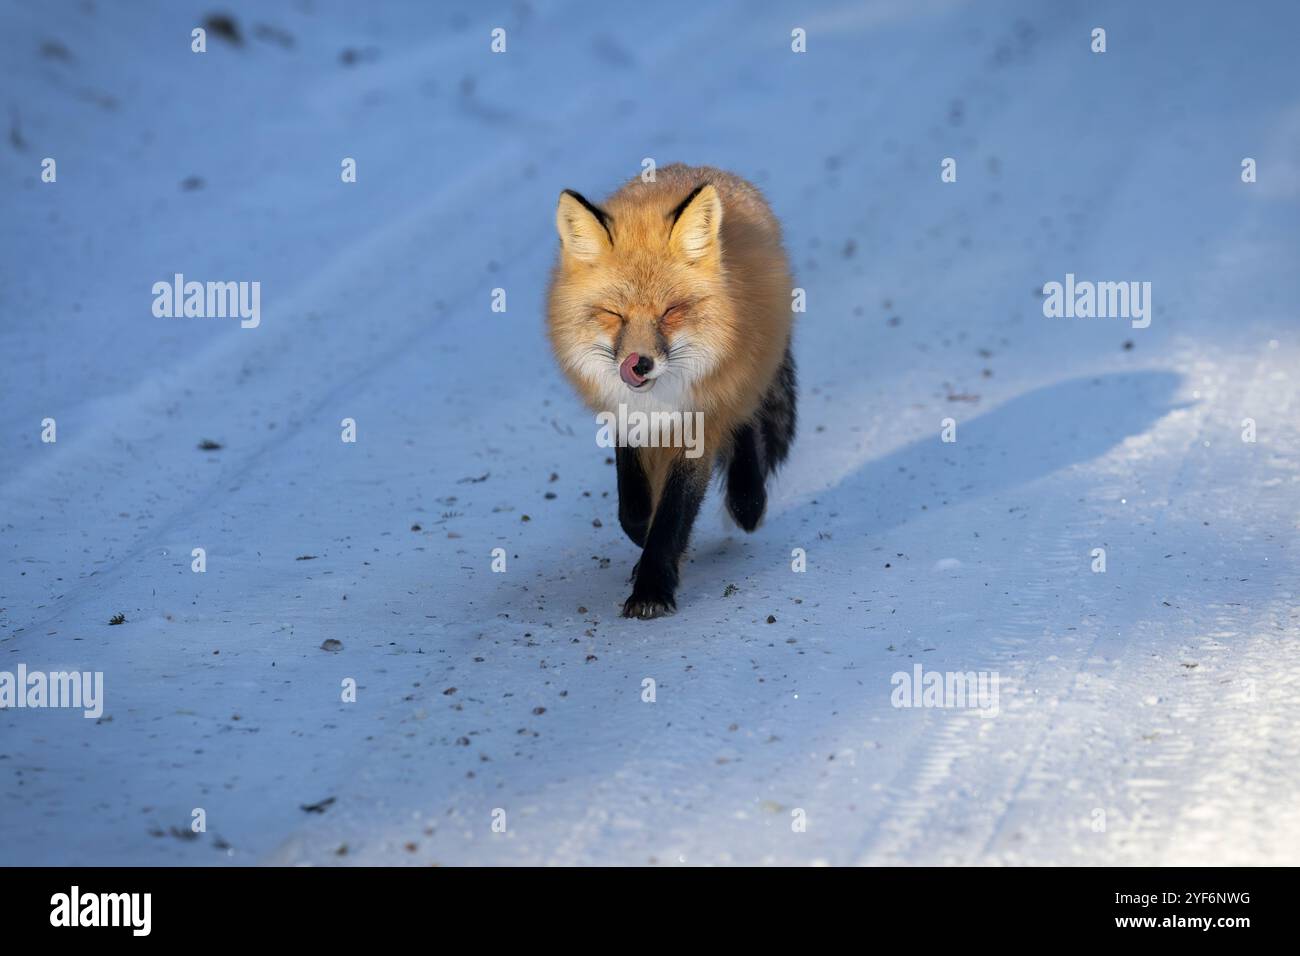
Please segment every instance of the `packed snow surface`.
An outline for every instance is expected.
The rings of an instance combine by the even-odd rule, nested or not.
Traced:
[[[5,3],[0,21],[0,670],[102,672],[103,715],[68,709],[0,709],[0,864],[1045,864],[1296,863],[1300,858],[1300,612],[1296,611],[1300,506],[1300,94],[1294,54],[1300,7],[1278,4],[957,2],[952,0],[762,4],[223,2],[202,54],[190,50],[209,3]],[[808,310],[797,317],[801,431],[754,536],[728,525],[716,492],[704,504],[674,616],[646,623],[618,617],[636,551],[619,529],[611,454],[556,368],[544,335],[544,291],[557,246],[553,207],[563,187],[600,199],[649,160],[724,166],[758,183],[778,214]],[[260,282],[260,319],[157,317],[152,287],[179,274],[192,281]],[[1151,320],[1045,317],[1044,284],[1149,281]],[[996,707],[899,706],[898,681],[922,673],[996,676]]]

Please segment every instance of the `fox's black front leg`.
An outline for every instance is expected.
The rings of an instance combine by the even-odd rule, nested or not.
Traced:
[[[646,476],[634,448],[618,446],[616,450],[617,487],[619,499],[618,512],[621,527],[637,547],[645,547],[646,534],[651,515],[651,494]]]
[[[645,538],[645,545],[637,570],[632,594],[624,604],[623,616],[649,619],[675,611],[675,593],[679,579],[679,562],[687,546],[692,527],[707,489],[708,471],[684,460],[679,460],[671,469]]]

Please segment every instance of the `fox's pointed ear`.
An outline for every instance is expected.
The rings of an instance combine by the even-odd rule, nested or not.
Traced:
[[[693,262],[717,256],[720,252],[720,229],[722,221],[722,203],[717,189],[711,184],[704,184],[696,189],[679,204],[670,215],[674,222],[669,239],[669,249],[688,261]]]
[[[610,216],[575,191],[565,189],[560,196],[556,213],[556,224],[565,254],[578,261],[593,262],[612,247],[612,235],[609,230]]]

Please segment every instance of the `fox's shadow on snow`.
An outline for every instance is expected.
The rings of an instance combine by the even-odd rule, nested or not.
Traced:
[[[1183,379],[1176,372],[1144,371],[1077,378],[1026,392],[987,412],[976,412],[971,406],[952,403],[935,421],[932,435],[915,441],[890,454],[868,462],[835,485],[813,496],[821,513],[837,515],[824,530],[834,534],[840,522],[857,534],[876,536],[948,506],[1008,490],[1102,456],[1128,438],[1142,435],[1169,412],[1187,406],[1172,401]],[[807,540],[806,507],[792,507],[773,517],[755,534]],[[716,565],[706,542],[700,540],[694,570],[711,573]],[[940,417],[954,419],[955,442],[942,441]],[[801,453],[797,440],[792,457]]]
[[[750,539],[757,547],[778,543],[785,556],[795,546],[809,547],[809,536],[823,530],[834,535],[840,527],[856,536],[866,535],[861,549],[864,565],[874,537],[905,524],[913,517],[1019,486],[1101,456],[1130,437],[1142,435],[1169,412],[1186,406],[1173,401],[1183,377],[1168,371],[1139,371],[1077,378],[1030,391],[984,413],[956,402],[936,418],[934,432],[883,457],[871,460],[836,484],[812,496],[815,502],[791,507],[769,517]],[[736,564],[745,558],[736,538],[748,537],[738,530],[720,540],[705,517],[698,523],[683,567],[677,614],[689,614],[700,584],[715,584],[718,595],[737,574]],[[625,540],[613,553],[616,575],[557,575],[547,586],[559,606],[588,603],[601,608],[626,597],[624,579],[637,557],[635,546]],[[791,454],[791,467],[808,467],[802,459],[816,448],[808,433],[813,425],[805,417]],[[956,441],[942,442],[939,418],[952,418],[956,425]],[[719,498],[715,483],[705,507],[712,508]],[[641,622],[629,622],[630,626],[655,627]],[[818,514],[810,518],[807,509],[816,507]],[[612,593],[593,593],[614,586]]]
[[[1037,389],[1010,400],[988,412],[976,412],[971,406],[952,403],[941,415],[955,421],[955,442],[943,442],[939,420],[932,435],[870,462],[819,497],[822,502],[853,510],[856,529],[872,534],[891,529],[928,510],[1011,489],[1102,456],[1128,438],[1144,434],[1162,417],[1183,405],[1172,402],[1182,377],[1172,372],[1148,371],[1079,378]]]

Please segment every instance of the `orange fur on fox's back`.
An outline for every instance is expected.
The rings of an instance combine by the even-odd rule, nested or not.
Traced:
[[[778,372],[790,341],[792,280],[778,222],[758,190],[742,178],[716,168],[675,164],[659,168],[654,183],[633,178],[596,209],[579,198],[566,209],[563,197],[558,222],[565,242],[552,277],[548,306],[548,332],[560,364],[584,400],[595,410],[616,412],[620,401],[640,408],[704,412],[705,463],[724,453],[734,427],[752,417]],[[674,237],[675,213],[696,190],[712,185],[721,205],[718,253],[689,261],[695,236]],[[672,356],[675,342],[680,342],[681,366],[664,372],[665,386],[643,397],[618,387],[618,354],[653,348]],[[641,449],[652,486],[681,449]],[[707,213],[685,213],[705,217],[698,228],[707,229]]]

